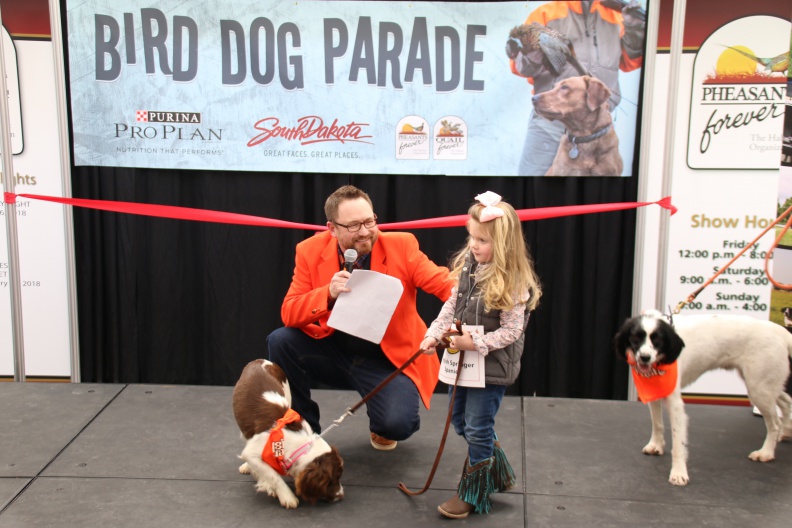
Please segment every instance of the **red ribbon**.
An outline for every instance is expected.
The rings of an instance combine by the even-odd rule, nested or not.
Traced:
[[[600,204],[550,207],[518,210],[516,212],[521,221],[539,220],[559,217],[630,209],[655,204],[670,211],[672,215],[678,210],[671,203],[671,197],[667,197],[655,202],[635,202]],[[464,226],[469,218],[468,214],[458,215],[429,219],[382,224],[378,227],[384,229],[409,229]]]
[[[317,231],[326,230],[326,225],[313,225],[242,214],[175,206],[86,199],[56,197],[28,194],[15,194],[6,192],[3,197],[6,203],[16,203],[17,197],[51,202],[91,209],[156,217],[253,226],[290,228]],[[678,209],[671,204],[671,197],[667,197],[655,202],[631,202],[551,207],[516,210],[521,221],[539,220],[567,216],[632,209],[649,205],[658,205],[674,214]],[[414,229],[464,226],[469,218],[467,214],[410,221],[380,224],[380,229]]]
[[[167,205],[144,204],[131,202],[112,201],[56,197],[27,194],[20,194],[15,197],[46,201],[92,209],[156,217],[242,225],[304,229],[316,231],[326,230],[326,226],[322,226],[285,221],[249,215]],[[7,198],[9,193],[5,193]]]

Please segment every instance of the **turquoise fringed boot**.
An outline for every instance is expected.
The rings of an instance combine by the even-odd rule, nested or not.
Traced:
[[[492,471],[493,488],[495,492],[501,492],[506,491],[514,487],[516,480],[515,474],[496,436],[494,444]]]
[[[490,457],[472,466],[466,460],[458,488],[457,495],[437,507],[438,511],[446,517],[456,519],[465,518],[473,511],[480,513],[489,513],[491,506],[489,495],[495,491],[493,484],[493,473],[494,457]]]

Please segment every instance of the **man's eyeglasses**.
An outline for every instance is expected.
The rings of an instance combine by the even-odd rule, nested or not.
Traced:
[[[377,225],[377,217],[375,214],[374,217],[366,220],[363,222],[354,222],[347,225],[335,222],[331,222],[338,226],[346,228],[351,234],[360,230],[361,226],[365,226],[367,229],[371,229]]]

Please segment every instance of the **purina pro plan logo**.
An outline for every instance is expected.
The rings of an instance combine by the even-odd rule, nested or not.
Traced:
[[[714,32],[704,41],[694,60],[690,113],[690,128],[688,142],[688,166],[695,169],[779,169],[783,122],[791,24],[788,20],[763,15],[741,18],[726,24]]]

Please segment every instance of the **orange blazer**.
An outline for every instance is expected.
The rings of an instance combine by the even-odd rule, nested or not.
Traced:
[[[411,233],[391,232],[381,232],[371,252],[370,270],[401,279],[404,290],[380,345],[387,358],[396,366],[401,366],[417,351],[427,329],[416,308],[417,288],[446,301],[454,284],[448,268],[436,265],[420,250],[417,239]],[[299,328],[313,338],[320,339],[331,335],[335,330],[327,326],[330,311],[328,307],[329,285],[331,278],[340,268],[336,239],[328,230],[297,244],[293,279],[282,305],[281,314],[284,326]],[[430,405],[430,399],[438,380],[439,362],[436,355],[421,355],[403,371],[415,384],[427,409]]]

